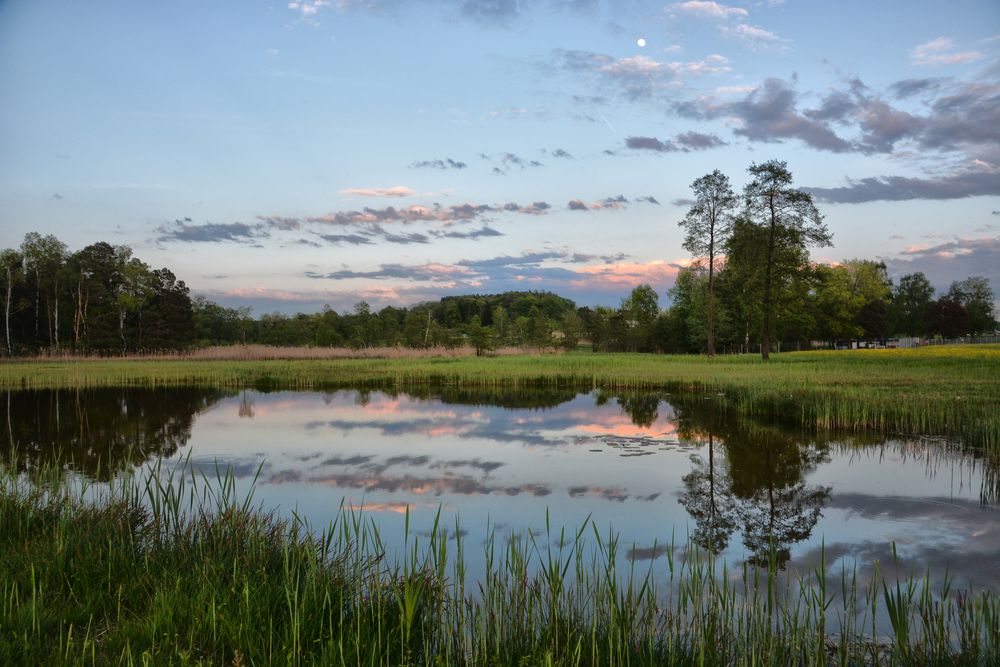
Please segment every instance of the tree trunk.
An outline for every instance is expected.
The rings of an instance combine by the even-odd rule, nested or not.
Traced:
[[[707,317],[707,355],[710,357],[715,357],[713,321],[714,301],[714,240],[710,242],[709,259],[709,263]]]
[[[7,280],[5,306],[5,322],[6,344],[8,356],[12,356],[12,347],[10,331],[10,320],[12,293],[12,281],[13,277],[11,268],[9,265],[6,269],[6,276]]]
[[[772,282],[773,256],[775,240],[775,233],[776,215],[772,198],[770,202],[771,220],[769,231],[766,261],[765,274],[762,331],[761,340],[761,354],[764,361],[769,360],[771,315],[772,307]]]
[[[58,287],[58,282],[54,289],[55,298],[53,311],[54,315],[54,336],[55,346],[58,351],[59,347],[59,310]]]
[[[35,269],[36,276],[35,304],[35,319],[34,344],[38,346],[39,336],[39,315],[40,293],[40,277],[38,268],[36,262]]]
[[[82,316],[82,279],[78,286],[76,297],[76,304],[74,318],[74,346],[79,349],[80,335],[80,331]]]

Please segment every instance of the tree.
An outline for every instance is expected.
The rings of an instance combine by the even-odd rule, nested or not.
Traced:
[[[189,290],[184,281],[177,280],[175,275],[167,268],[151,271],[150,280],[152,292],[147,307],[150,322],[146,344],[151,347],[165,349],[186,347],[191,341],[194,333],[194,318],[192,304],[189,294]]]
[[[39,345],[41,340],[39,333],[39,315],[40,295],[44,295],[46,307],[46,335],[49,346],[59,347],[59,281],[61,270],[66,258],[67,246],[52,235],[42,236],[34,231],[25,235],[21,248],[26,271],[34,276],[35,296],[35,344]]]
[[[985,277],[970,277],[963,281],[957,281],[952,283],[947,295],[948,299],[960,303],[968,313],[969,323],[969,333],[974,334],[991,333],[997,330],[998,324],[994,314],[994,295],[989,282]]]
[[[562,335],[560,343],[566,350],[575,350],[584,331],[584,326],[582,320],[577,312],[572,310],[566,312],[563,316],[560,328]]]
[[[929,329],[934,334],[947,338],[955,338],[966,335],[969,330],[969,314],[963,305],[959,302],[945,297],[943,297],[930,305],[927,316]]]
[[[707,280],[703,267],[696,265],[681,269],[678,273],[674,285],[668,292],[672,302],[663,333],[667,340],[660,340],[661,346],[670,352],[698,352],[705,347],[707,329],[705,325],[707,313]]]
[[[781,277],[781,267],[776,260],[782,248],[805,249],[810,246],[830,246],[832,237],[825,224],[809,193],[791,188],[792,176],[784,161],[772,160],[761,164],[753,164],[748,170],[753,178],[744,188],[744,211],[747,221],[765,231],[766,243],[764,250],[761,345],[762,358],[768,360],[774,309],[774,287],[776,280]]]
[[[922,272],[903,275],[893,293],[893,307],[897,332],[913,336],[919,336],[927,333],[927,314],[933,299],[934,289],[926,277]]]
[[[648,284],[642,284],[633,289],[629,296],[622,300],[620,311],[626,322],[629,331],[627,346],[634,351],[650,351],[654,326],[659,310],[658,296],[655,290]]]
[[[13,304],[14,286],[22,280],[21,268],[23,260],[18,252],[8,248],[0,254],[0,277],[3,281],[4,307],[4,329],[7,353],[10,357],[13,353],[10,321],[12,313]]]
[[[493,308],[491,315],[492,325],[498,339],[502,344],[508,339],[510,326],[510,317],[506,308],[502,305],[498,305]]]
[[[819,334],[830,340],[847,340],[865,336],[883,338],[891,333],[891,320],[888,303],[891,296],[891,282],[888,277],[884,263],[869,260],[851,259],[834,266],[818,265],[815,270],[819,280],[816,297],[821,323]]]
[[[478,315],[474,315],[470,323],[466,328],[466,333],[469,341],[474,348],[477,356],[483,356],[484,352],[488,351],[493,349],[493,338],[492,333],[489,328],[483,326]]]
[[[683,246],[689,252],[698,257],[706,257],[708,264],[708,292],[706,330],[707,353],[710,357],[715,355],[714,338],[714,279],[716,254],[728,238],[732,228],[733,212],[736,208],[738,200],[730,185],[728,177],[717,170],[696,180],[690,185],[695,194],[695,200],[685,218],[678,224],[687,230]]]

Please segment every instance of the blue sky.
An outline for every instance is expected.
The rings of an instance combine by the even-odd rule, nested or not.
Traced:
[[[984,2],[664,2],[579,0],[344,0],[274,3],[227,0],[160,3],[5,0],[0,12],[0,245],[17,246],[28,230],[56,234],[74,249],[98,240],[130,245],[147,263],[169,266],[199,294],[260,312],[349,308],[362,297],[375,305],[404,305],[446,294],[547,288],[586,304],[614,304],[634,286],[648,281],[663,295],[687,258],[678,226],[692,180],[718,167],[740,188],[752,161],[786,159],[798,186],[811,189],[834,236],[834,246],[813,252],[819,261],[882,257],[895,275],[922,269],[940,289],[970,275],[986,275],[1000,292],[1000,4]]]

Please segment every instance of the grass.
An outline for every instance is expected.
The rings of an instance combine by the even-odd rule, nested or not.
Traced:
[[[753,355],[706,357],[633,354],[528,354],[487,358],[448,356],[347,359],[198,359],[184,358],[52,360],[47,359],[10,361],[0,364],[0,389],[118,386],[201,386],[273,389],[326,389],[364,386],[404,388],[417,385],[496,387],[556,386],[589,388],[673,390],[679,388],[725,392],[730,402],[743,414],[785,419],[812,428],[960,436],[1000,457],[1000,345],[962,345],[900,350],[782,353],[765,363]]]
[[[189,469],[166,473],[156,466],[142,476],[122,477],[108,486],[84,488],[54,467],[19,476],[12,462],[0,471],[0,662],[4,664],[400,665],[405,664],[463,665],[878,664],[995,664],[1000,657],[1000,599],[990,592],[958,592],[948,581],[933,591],[929,577],[898,579],[877,573],[865,583],[855,570],[830,578],[824,562],[802,580],[782,579],[776,567],[730,570],[697,551],[670,546],[659,572],[631,563],[613,535],[602,535],[589,523],[571,534],[547,524],[547,535],[505,541],[493,533],[483,546],[487,572],[480,582],[465,581],[466,548],[460,530],[438,525],[425,539],[407,532],[405,550],[398,560],[387,557],[376,525],[362,515],[342,510],[326,530],[311,530],[299,520],[282,521],[252,505],[252,496],[237,497],[233,476],[221,471],[213,481],[198,477]],[[875,621],[886,616],[884,632]]]

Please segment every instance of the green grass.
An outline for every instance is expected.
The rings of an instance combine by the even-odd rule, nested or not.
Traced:
[[[968,444],[985,447],[1000,456],[1000,345],[967,345],[926,347],[921,349],[791,353],[775,354],[768,364],[751,355],[716,357],[579,353],[496,357],[222,361],[192,360],[142,360],[14,361],[0,364],[0,389],[118,386],[198,386],[315,389],[375,386],[398,388],[429,384],[480,387],[561,386],[672,390],[684,387],[725,392],[732,404],[745,414],[777,417],[813,428],[962,436]]]
[[[0,475],[0,664],[108,665],[123,664],[300,665],[433,665],[906,664],[995,664],[1000,657],[1000,599],[988,592],[960,592],[945,583],[932,591],[929,577],[902,579],[876,574],[870,581],[849,570],[830,580],[824,563],[804,579],[789,582],[775,568],[729,571],[698,552],[670,546],[657,574],[628,561],[613,535],[602,535],[590,524],[571,534],[548,526],[548,534],[507,543],[494,534],[483,546],[486,576],[479,582],[465,581],[465,548],[459,531],[436,525],[429,538],[407,533],[404,554],[397,563],[388,558],[377,528],[362,515],[341,511],[327,530],[311,531],[298,520],[281,521],[236,495],[234,479],[226,473],[209,482],[188,470],[167,476],[156,468],[140,477],[122,477],[109,487],[81,489],[54,467],[19,476],[10,465]],[[888,618],[886,629],[877,630],[876,615]]]

